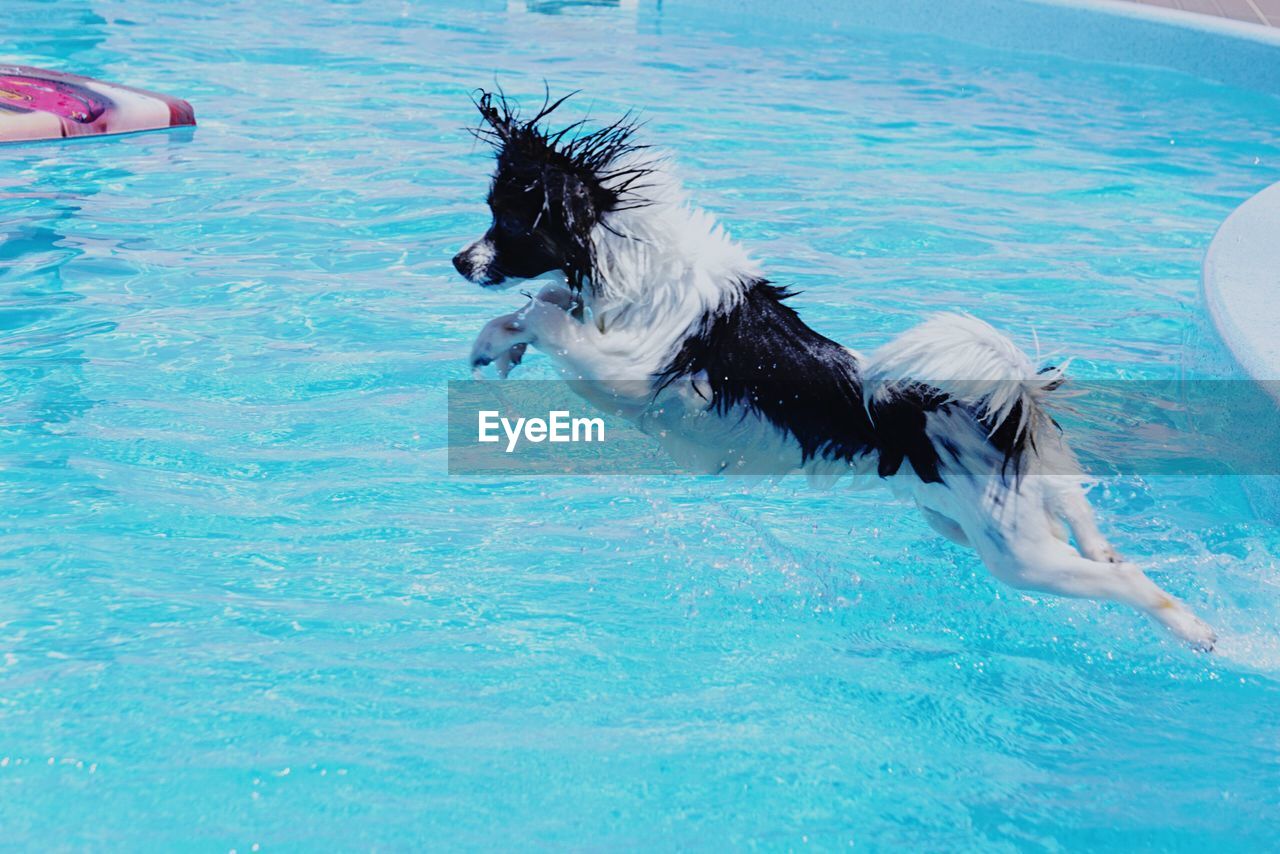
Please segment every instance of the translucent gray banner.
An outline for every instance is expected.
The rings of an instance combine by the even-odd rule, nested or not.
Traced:
[[[1049,395],[1049,409],[1087,473],[1094,475],[1280,475],[1280,381],[1262,384],[1241,380],[1072,380]],[[619,405],[600,408],[576,392],[581,390],[598,403],[601,397],[585,385],[554,380],[496,380],[488,381],[450,381],[448,391],[448,466],[450,475],[660,475],[691,474],[666,455],[657,438],[640,430]],[[644,396],[648,383],[621,384],[629,395]],[[795,469],[779,463],[772,475],[791,474]]]

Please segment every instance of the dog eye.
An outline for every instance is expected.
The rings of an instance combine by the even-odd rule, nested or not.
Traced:
[[[503,214],[498,217],[497,224],[500,230],[506,233],[513,234],[523,234],[529,230],[523,220],[518,217],[507,214]]]

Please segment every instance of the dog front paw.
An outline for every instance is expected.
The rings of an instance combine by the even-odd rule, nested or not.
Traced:
[[[518,314],[510,314],[493,319],[482,329],[472,347],[470,362],[474,374],[478,377],[482,367],[492,364],[499,377],[505,379],[513,368],[520,363],[532,338],[525,322]]]

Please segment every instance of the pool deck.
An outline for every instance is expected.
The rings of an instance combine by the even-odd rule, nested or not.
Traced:
[[[1241,21],[1269,26],[1280,26],[1280,0],[1130,0],[1141,4],[1229,18]]]

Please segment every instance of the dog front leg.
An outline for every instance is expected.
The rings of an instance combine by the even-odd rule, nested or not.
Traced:
[[[562,286],[551,285],[519,311],[493,319],[481,331],[472,350],[471,363],[475,371],[491,363],[504,379],[532,345],[552,358],[561,376],[577,394],[603,411],[631,419],[639,417],[650,403],[651,387],[647,377],[636,377],[636,369],[627,355],[605,345],[604,334],[593,326],[579,322],[569,314],[578,298]]]
[[[470,363],[474,371],[492,363],[500,376],[505,378],[513,367],[519,364],[528,346],[532,345],[552,356],[563,372],[580,366],[579,375],[586,378],[586,368],[595,361],[598,350],[589,337],[589,330],[567,313],[573,304],[573,296],[567,289],[556,284],[546,288],[520,310],[490,320],[478,335],[471,351]]]

